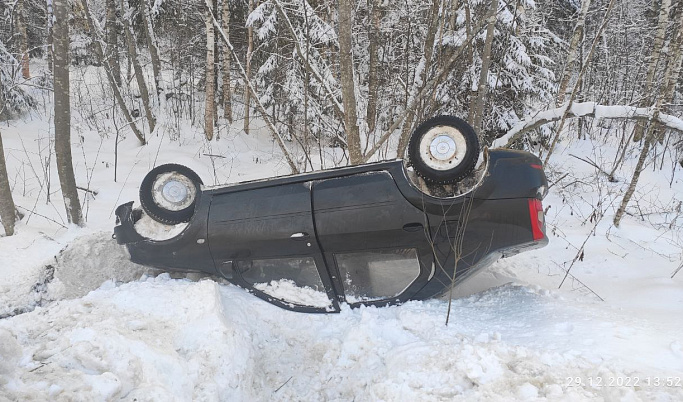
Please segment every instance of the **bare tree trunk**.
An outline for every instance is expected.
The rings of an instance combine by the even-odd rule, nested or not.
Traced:
[[[357,108],[355,94],[355,87],[353,65],[352,40],[352,29],[353,23],[352,6],[353,8],[352,0],[339,0],[338,35],[340,54],[339,53],[340,73],[340,81],[342,93],[342,98],[344,110],[344,122],[348,147],[350,164],[354,165],[362,163],[362,156],[359,129],[357,122]]]
[[[641,173],[644,168],[644,164],[650,149],[653,140],[652,129],[653,125],[649,125],[644,143],[629,186],[615,215],[613,222],[616,227],[619,227],[622,218],[625,212],[627,206],[635,191]],[[655,118],[659,113],[658,107],[654,114]]]
[[[54,13],[55,17],[54,34],[54,114],[55,136],[55,150],[58,174],[67,215],[68,222],[83,226],[83,219],[73,169],[71,152],[70,131],[70,89],[69,66],[69,28],[68,21],[69,9],[68,0],[54,0]]]
[[[414,110],[410,110],[407,114],[405,121],[402,128],[397,147],[397,157],[401,158],[406,154],[406,150],[408,146],[411,132],[415,122],[415,114],[416,114]]]
[[[661,108],[668,96],[667,89],[675,86],[679,76],[675,73],[680,73],[680,65],[676,63],[681,59],[683,50],[683,34],[678,32],[670,45],[674,50],[674,54],[669,54],[670,60],[664,74],[663,85],[663,90],[661,91],[655,106],[652,119],[656,121],[659,117]],[[651,146],[655,139],[655,131],[656,125],[651,121],[645,134],[645,138],[641,152],[631,181],[618,210],[615,214],[613,223],[617,228],[634,193]],[[680,13],[681,19],[678,24],[683,24],[683,13]],[[663,0],[663,4],[669,0]],[[662,46],[663,41],[658,44]],[[659,50],[653,49],[654,52]]]
[[[247,29],[247,50],[245,64],[246,65],[245,69],[247,81],[251,79],[251,61],[253,50],[253,27],[249,26]],[[249,134],[250,114],[250,105],[251,101],[250,99],[251,93],[248,87],[249,84],[245,82],[244,97],[244,122],[243,129],[246,134]],[[254,0],[248,0],[249,6],[249,15],[254,11]]]
[[[650,106],[653,99],[651,95],[653,91],[654,87],[655,76],[660,59],[661,52],[668,24],[669,11],[671,4],[671,0],[662,0],[659,10],[659,15],[658,26],[656,32],[648,69],[643,98],[639,106],[644,107]],[[637,123],[634,130],[633,141],[637,142],[642,140],[645,127]]]
[[[474,129],[478,132],[483,133],[482,127],[484,103],[488,87],[488,74],[491,61],[491,52],[497,18],[498,0],[492,0],[487,20],[488,25],[484,49],[482,56],[482,64],[479,79],[476,100],[470,113],[471,119]]]
[[[377,120],[377,98],[379,85],[378,74],[379,59],[378,48],[379,42],[381,38],[380,32],[381,4],[379,0],[368,0],[368,7],[370,11],[370,24],[368,28],[369,44],[368,51],[369,55],[368,76],[368,100],[366,118],[369,134],[374,133]]]
[[[232,96],[231,85],[231,72],[230,74],[231,64],[229,51],[224,43],[221,48],[223,49],[222,56],[223,56],[222,65],[222,84],[224,117],[232,124],[232,105],[231,100]],[[222,27],[225,34],[229,36],[230,11],[229,6],[229,0],[223,0],[222,9]]]
[[[116,101],[129,126],[142,145],[147,144],[144,136],[135,123],[126,105],[120,90],[120,88],[116,83],[110,67],[104,56],[104,52],[101,46],[100,40],[101,34],[93,19],[87,4],[87,0],[81,0],[81,4],[85,13],[86,18],[91,34],[95,40],[93,42],[96,55],[99,61],[104,65],[104,69],[111,88],[112,88]],[[67,44],[67,48],[66,52],[68,52],[68,42]],[[56,46],[55,47],[55,53],[57,53]]]
[[[152,111],[148,87],[146,83],[141,65],[138,56],[135,37],[129,19],[124,17],[124,35],[128,53],[128,58],[133,67],[138,88],[143,102],[143,106],[148,122],[150,132],[153,132],[156,126],[156,119]],[[129,14],[129,8],[126,0],[121,0],[121,9],[127,17]]]
[[[206,7],[206,47],[207,53],[205,71],[206,94],[205,113],[205,135],[207,140],[212,140],[213,138],[214,123],[215,83],[214,76],[215,72],[214,53],[215,43],[213,23],[213,9]]]
[[[121,71],[119,59],[118,34],[118,23],[116,13],[116,0],[106,0],[106,36],[107,40],[106,57],[112,69],[112,73],[118,86],[121,86]]]
[[[48,69],[52,74],[53,70],[53,21],[54,17],[53,10],[52,0],[46,0],[47,22],[47,59]]]
[[[556,106],[561,105],[564,101],[566,92],[572,73],[574,64],[578,61],[578,55],[579,45],[583,37],[586,18],[591,2],[591,0],[582,0],[579,14],[570,43],[563,75],[560,82],[557,94],[556,102]]]
[[[451,10],[449,23],[447,28],[452,32],[454,33],[456,30],[456,25],[458,13],[458,8],[459,10],[461,1],[459,0],[452,0],[451,5]]]
[[[219,99],[217,99],[218,93],[217,93],[219,86],[219,79],[220,57],[219,45],[218,44],[215,37],[215,29],[214,31],[214,66],[213,70],[214,74],[214,101],[213,106],[214,126],[218,125],[218,120],[219,116],[218,111]],[[218,20],[219,10],[219,5],[218,0],[213,0],[212,14],[216,20]]]
[[[678,19],[680,23],[676,24],[670,47],[671,51],[674,56],[670,59],[672,75],[672,77],[680,77],[681,75],[683,64],[683,52],[681,48],[683,45],[683,38],[680,37],[683,35],[683,1],[679,1],[679,5],[677,8],[677,14],[674,18]],[[676,79],[671,79],[663,89],[664,99],[664,103],[672,103],[674,100],[676,85]],[[652,123],[655,124],[654,133],[655,138],[659,140],[662,136],[660,123],[657,120]]]
[[[665,85],[663,89],[664,97],[664,102],[668,103],[672,101],[674,97],[678,76],[680,78],[683,67],[683,0],[680,0],[678,7],[678,12],[677,16],[679,23],[675,25],[675,31],[669,48],[673,49],[673,55],[670,60],[670,77],[665,77],[664,81]]]
[[[161,65],[157,42],[153,27],[151,16],[151,11],[147,0],[142,0],[142,7],[143,25],[145,32],[151,59],[157,96],[162,92],[163,88],[161,73]]]
[[[15,205],[12,196],[6,165],[2,140],[2,136],[0,133],[0,219],[2,222],[6,236],[10,236],[14,234],[14,229],[16,218]]]
[[[26,79],[30,79],[30,68],[29,59],[28,42],[27,27],[26,4],[25,5],[26,0],[17,0],[16,5],[16,24],[19,37],[19,46],[22,77]]]
[[[301,144],[305,155],[310,165],[310,154],[309,131],[309,98],[310,78],[310,71],[305,68],[304,75],[304,86],[305,90],[303,91],[304,97],[303,115],[304,119],[303,124],[303,142],[299,141]],[[304,6],[305,43],[306,65],[310,65],[310,56],[311,40],[308,7]],[[293,124],[293,117],[294,113],[290,113],[290,118]],[[292,135],[295,139],[293,132],[292,130]],[[313,167],[311,163],[311,168],[313,171]]]

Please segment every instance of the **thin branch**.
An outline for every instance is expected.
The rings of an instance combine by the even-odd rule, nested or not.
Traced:
[[[76,186],[77,189],[93,194],[95,196],[99,195],[98,194],[98,191],[94,190],[90,190],[90,189],[79,186]]]
[[[573,154],[569,154],[569,156],[573,157],[586,163],[594,167],[601,173],[608,177],[609,182],[615,182],[618,180],[616,180],[612,177],[593,161],[587,158],[585,159],[577,156]]]
[[[290,375],[289,379],[286,380],[281,386],[276,389],[273,393],[276,393],[286,385],[293,377],[291,376]]]
[[[672,280],[676,274],[683,269],[683,261],[676,270],[672,273],[671,278]]]
[[[560,178],[549,184],[548,189],[549,190],[555,185],[560,182],[566,177],[570,174],[568,173],[563,174]]]
[[[35,212],[35,210],[30,210],[26,208],[19,206],[21,205],[16,205],[17,208],[22,209],[33,214],[34,214],[54,223],[55,223],[63,228],[67,228],[65,225],[55,220],[44,215],[38,214],[40,213]]]
[[[558,287],[560,289],[569,275],[572,268],[577,260],[583,260],[584,256],[584,248],[586,244],[591,237],[595,232],[599,223],[600,223],[604,215],[601,211],[598,218],[596,218],[593,227],[582,243],[578,250],[569,267],[566,271],[565,275]]]

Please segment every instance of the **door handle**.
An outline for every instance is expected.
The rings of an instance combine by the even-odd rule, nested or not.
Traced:
[[[310,235],[306,232],[296,232],[298,233],[294,233],[289,237],[293,240],[298,241],[304,241],[310,238]]]
[[[418,222],[413,222],[415,223],[410,223],[406,224],[403,226],[403,230],[407,232],[415,232],[419,231],[423,229],[423,224]]]

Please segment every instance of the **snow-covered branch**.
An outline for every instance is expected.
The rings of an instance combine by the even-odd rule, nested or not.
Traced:
[[[681,132],[683,132],[683,120],[675,116],[661,113],[654,115],[654,108],[642,108],[633,106],[619,105],[609,105],[611,106],[600,105],[595,102],[583,102],[581,103],[573,103],[566,118],[591,117],[602,119],[624,119],[647,120],[655,120],[667,128]],[[516,141],[520,138],[527,132],[540,127],[545,124],[560,120],[565,112],[567,105],[556,108],[538,112],[521,121],[514,126],[503,136],[497,139],[493,142],[492,147],[497,147],[506,146]]]
[[[343,105],[340,104],[335,94],[330,87],[328,83],[322,75],[309,61],[309,59],[301,47],[301,43],[305,41],[299,38],[293,26],[291,21],[282,6],[278,0],[274,0],[273,4],[284,19],[285,24],[293,39],[297,53],[306,68],[321,85],[329,97],[338,115],[343,117],[344,113]]]

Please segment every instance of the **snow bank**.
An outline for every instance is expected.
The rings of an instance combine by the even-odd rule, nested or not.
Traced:
[[[108,400],[124,397],[130,400],[214,400],[218,394],[225,400],[252,400],[253,363],[248,333],[226,320],[216,282],[206,281],[197,283],[170,280],[167,274],[157,278],[118,287],[109,282],[82,299],[58,302],[47,308],[0,322],[0,350],[3,359],[20,354],[19,364],[12,367],[3,367],[0,396],[16,399]]]
[[[143,274],[151,272],[151,269],[131,262],[125,247],[119,245],[112,238],[110,233],[100,232],[81,237],[70,244],[57,256],[54,265],[55,269],[53,281],[49,283],[49,297],[53,299],[75,298],[80,297],[97,288],[104,282],[110,280],[117,282],[129,282],[140,278]]]
[[[412,400],[531,399],[540,398],[573,400],[590,398],[647,400],[654,397],[676,399],[683,397],[683,387],[589,386],[588,381],[683,374],[683,358],[672,350],[669,343],[680,335],[662,328],[641,328],[627,316],[585,305],[569,305],[558,295],[521,286],[503,286],[466,299],[456,300],[451,326],[444,326],[446,303],[442,301],[412,302],[399,307],[348,309],[336,315],[303,314],[285,311],[260,300],[235,286],[203,281],[172,280],[165,275],[115,287],[111,281],[81,299],[60,302],[36,311],[0,321],[0,397],[15,399],[101,400],[105,399],[172,400]],[[649,353],[652,367],[628,363],[633,354]],[[648,348],[634,338],[646,335],[652,345]],[[585,384],[575,385],[577,377]]]

